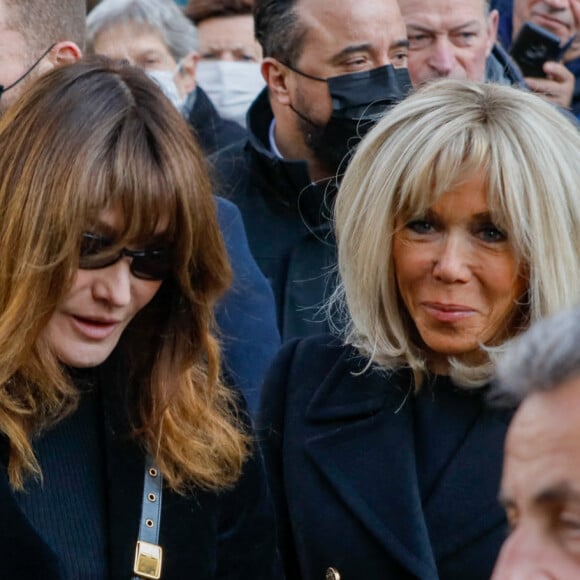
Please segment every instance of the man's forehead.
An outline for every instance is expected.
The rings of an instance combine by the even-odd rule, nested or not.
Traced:
[[[578,463],[580,467],[580,377],[574,377],[565,381],[555,389],[544,392],[537,392],[527,397],[520,406],[513,420],[508,433],[507,447],[520,455],[528,453],[532,455],[541,451],[548,453],[559,450],[573,453],[578,452]]]
[[[393,42],[406,36],[401,13],[396,0],[299,0],[296,6],[296,12],[305,30],[304,44],[312,43],[315,50],[323,50],[325,44],[344,47],[351,43],[355,45],[363,44],[369,40],[375,41],[378,37],[383,41]]]
[[[399,4],[402,12],[405,19],[425,15],[454,16],[460,14],[471,14],[478,18],[484,16],[487,11],[487,0],[399,0]]]

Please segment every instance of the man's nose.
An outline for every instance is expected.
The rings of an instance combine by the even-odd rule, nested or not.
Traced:
[[[551,551],[550,543],[541,538],[537,532],[521,527],[513,531],[506,540],[502,548],[493,573],[492,580],[545,580],[558,577],[550,575],[550,559],[558,554],[550,555]]]
[[[437,35],[434,40],[430,48],[429,66],[436,71],[440,77],[445,77],[449,76],[453,69],[455,60],[455,48],[446,35]]]

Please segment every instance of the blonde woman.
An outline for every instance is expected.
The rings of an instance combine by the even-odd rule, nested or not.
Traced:
[[[271,523],[263,472],[243,412],[238,411],[238,398],[220,379],[220,348],[213,334],[213,306],[228,286],[231,276],[201,153],[183,119],[145,74],[127,65],[95,60],[63,67],[44,75],[7,113],[0,123],[0,203],[3,219],[0,242],[0,508],[3,575],[8,578],[122,578],[139,577],[186,578],[194,570],[196,578],[277,578]]]
[[[488,409],[485,396],[494,372],[493,356],[534,321],[580,300],[580,138],[577,128],[541,98],[512,88],[443,80],[417,92],[390,111],[365,138],[348,167],[337,198],[335,216],[342,284],[333,306],[342,306],[347,325],[341,338],[321,337],[288,344],[275,362],[265,386],[261,415],[267,451],[266,458],[281,525],[281,546],[288,577],[327,578],[476,580],[489,578],[505,533],[505,517],[497,500],[504,438],[510,414]]]

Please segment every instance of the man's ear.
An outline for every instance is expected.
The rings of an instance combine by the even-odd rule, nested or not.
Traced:
[[[494,45],[497,40],[497,36],[499,21],[499,12],[495,9],[490,11],[487,20],[488,46],[487,47],[487,56],[489,56]]]
[[[197,52],[193,51],[183,58],[180,61],[175,81],[182,97],[186,96],[196,88],[196,70],[200,57]]]
[[[281,63],[276,58],[268,57],[262,61],[261,68],[262,75],[268,87],[271,98],[275,99],[282,104],[287,105],[291,104],[291,99],[288,85],[288,81],[290,77],[288,68]]]
[[[47,56],[47,60],[50,65],[50,68],[76,62],[82,58],[82,52],[78,45],[71,41],[62,41],[55,44]]]

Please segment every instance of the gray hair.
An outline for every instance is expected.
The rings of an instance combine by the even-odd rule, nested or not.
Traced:
[[[193,23],[186,17],[173,0],[104,0],[87,15],[87,43],[89,50],[93,49],[95,39],[102,32],[109,27],[121,24],[134,23],[141,25],[148,29],[159,32],[175,60],[178,61],[198,49],[198,41],[197,30]]]
[[[505,353],[497,360],[496,377],[489,399],[501,405],[516,406],[532,393],[554,390],[567,381],[580,375],[580,308],[564,310],[531,326],[528,331],[510,343]]]

